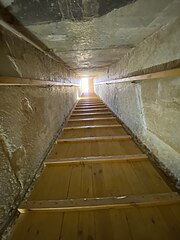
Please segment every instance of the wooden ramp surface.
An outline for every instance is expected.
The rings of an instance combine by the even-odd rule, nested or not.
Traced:
[[[18,209],[21,213],[11,233],[10,240],[99,240],[180,240],[180,195],[172,190],[152,165],[147,156],[142,152],[106,105],[96,96],[93,97],[81,98],[77,104],[65,128],[53,148],[51,153],[45,163],[44,168],[34,187],[30,196]]]

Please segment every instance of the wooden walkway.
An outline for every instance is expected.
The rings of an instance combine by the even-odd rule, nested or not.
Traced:
[[[42,173],[38,179],[32,192],[27,201],[23,202],[19,209],[21,213],[13,229],[10,239],[15,240],[127,240],[180,240],[180,195],[172,190],[152,165],[145,154],[141,151],[116,118],[103,102],[97,97],[81,98],[76,106],[66,126],[45,163]]]

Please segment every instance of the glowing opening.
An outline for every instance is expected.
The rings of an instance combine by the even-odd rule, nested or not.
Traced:
[[[83,93],[88,93],[89,89],[89,84],[88,79],[89,78],[85,77],[81,79],[81,88]]]

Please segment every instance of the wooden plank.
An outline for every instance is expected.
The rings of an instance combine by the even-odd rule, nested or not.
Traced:
[[[91,110],[104,108],[107,106],[105,105],[103,106],[99,105],[101,106],[96,106],[82,107],[84,106],[80,107],[78,107],[77,104],[74,110],[89,110],[93,109]]]
[[[78,240],[93,240],[97,239],[96,236],[95,221],[94,216],[94,212],[89,212],[91,211],[86,212],[84,211],[79,213],[78,226]],[[72,239],[74,240],[74,237],[70,239]]]
[[[86,103],[80,103],[78,102],[76,106],[94,106],[98,105],[102,106],[102,109],[105,104],[102,102]]]
[[[0,83],[1,87],[3,85],[7,85],[20,86],[25,85],[29,86],[28,85],[32,86],[45,85],[55,85],[59,86],[57,85],[64,86],[79,86],[77,87],[81,86],[79,84],[67,83],[60,82],[56,81],[49,81],[34,79],[26,78],[10,77],[6,77],[0,76]]]
[[[165,205],[169,205],[180,202],[180,195],[176,192],[168,192],[170,193],[152,194],[135,196],[137,195],[126,196],[106,197],[89,198],[75,199],[58,200],[38,201],[29,201],[23,202],[19,208],[19,212],[24,213],[28,211],[61,211],[65,212],[70,211],[96,210],[97,209],[120,208],[126,208],[135,207],[133,208],[142,207],[152,206]]]
[[[76,106],[98,106],[96,105],[101,106],[106,105],[102,102],[88,103],[80,103],[78,102]]]
[[[82,174],[81,191],[80,198],[90,198],[94,197],[93,189],[92,178],[92,164],[84,164],[82,165],[81,166],[82,170]]]
[[[84,121],[89,121],[93,120],[91,121],[105,120],[109,120],[116,119],[116,117],[108,117],[104,118],[92,118],[78,119],[69,119],[69,122],[73,122]]]
[[[123,162],[121,163],[128,161],[144,161],[148,159],[147,155],[143,154],[136,154],[132,155],[123,155],[105,156],[88,157],[72,158],[52,159],[47,159],[44,163],[45,165],[54,164],[60,164],[64,165],[69,164],[79,164],[96,163],[100,163],[105,162],[103,163],[110,162]]]
[[[103,103],[103,101],[99,100],[95,100],[93,101],[79,101],[78,104],[92,104]]]
[[[12,240],[55,240],[59,239],[59,238],[61,231],[61,226],[63,219],[63,213],[49,212],[38,212],[32,211],[34,212],[29,212],[25,214],[21,214],[17,220],[16,224],[13,228],[10,237],[7,239]]]
[[[67,198],[69,199],[76,198],[74,199],[79,198],[79,197],[81,193],[81,188],[82,172],[82,167],[78,167],[77,165],[73,165],[71,177],[71,179],[69,183],[69,186]]]
[[[63,166],[54,168],[51,166],[45,167],[42,172],[40,176],[37,180],[35,186],[32,191],[28,199],[33,201],[38,200],[48,200],[50,197],[55,200],[56,199],[66,199],[68,194],[69,182],[70,184],[72,171],[72,166],[65,165]],[[57,185],[60,190],[61,191],[57,191]]]
[[[101,240],[114,240],[113,234],[114,235],[112,227],[112,222],[110,217],[109,210],[105,210],[103,211],[98,211],[94,212],[95,223],[96,229],[96,238],[94,239]]]
[[[97,114],[93,114],[79,115],[74,115],[70,117],[70,121],[72,119],[82,119],[97,118],[102,118],[113,117],[114,115],[110,112],[103,114],[99,113]]]
[[[140,182],[143,178],[142,185],[144,185],[144,188],[148,189],[149,192],[153,192],[156,193],[160,192],[159,186],[161,185],[161,191],[166,192],[167,192],[171,189],[170,188],[165,182],[163,179],[152,165],[150,162],[148,165],[143,163],[143,161],[140,165],[138,161],[135,166],[134,164],[133,167],[133,171],[136,171],[137,177],[138,175]]]
[[[91,137],[75,138],[59,139],[55,142],[57,143],[66,142],[85,142],[100,141],[110,141],[123,140],[127,140],[133,138],[129,135],[124,135],[126,136],[111,136],[95,137]]]
[[[113,128],[122,127],[122,125],[120,124],[115,124],[113,125],[100,125],[86,126],[81,126],[71,127],[67,127],[63,128],[63,132],[65,130],[80,130],[83,129],[81,130],[86,129],[103,128]]]
[[[85,104],[80,104],[82,105],[77,104],[75,108],[76,109],[86,109],[99,108],[103,108],[107,106],[104,104],[89,104],[91,105],[87,104],[89,105]]]
[[[135,76],[124,78],[119,79],[115,79],[103,82],[95,83],[95,85],[108,84],[120,83],[127,82],[132,82],[146,80],[160,79],[163,78],[176,77],[180,76],[180,68],[175,68],[177,69],[174,69],[163,71],[152,73],[141,75]]]
[[[124,140],[116,140],[110,141],[112,140],[106,141],[94,141],[88,142],[90,141],[83,142],[85,141],[75,142],[64,142],[55,145],[53,150],[49,156],[49,158],[53,159],[55,158],[78,157],[103,156],[122,155],[137,154],[141,154],[142,152],[137,146],[131,139],[128,139]],[[87,152],[86,150],[87,146],[89,150]]]
[[[81,121],[72,121],[68,122],[67,127],[71,127],[82,126],[86,126],[101,125],[106,125],[113,124],[111,125],[118,124],[118,120],[117,122],[116,118],[113,119],[107,119],[109,120],[104,119],[100,120],[102,119],[100,119],[96,121],[97,120]]]
[[[113,240],[121,240],[119,239],[126,240],[133,240],[132,235],[131,237],[131,232],[128,225],[128,219],[125,215],[123,211],[123,209],[111,209],[110,212],[110,219],[112,220],[113,236],[114,237]]]
[[[179,225],[180,221],[180,217],[176,218],[175,214],[173,212],[172,208],[174,208],[174,206],[169,206],[168,208],[164,206],[161,207],[157,209],[160,211],[158,211],[160,215],[163,219],[163,220],[166,219],[168,227],[170,228],[168,229],[172,229],[171,236],[170,236],[173,240],[174,238],[176,239],[180,239],[180,230]],[[176,212],[178,213],[178,208],[176,208]],[[141,214],[144,214],[145,210],[144,212]],[[179,212],[180,214],[180,211]]]
[[[78,240],[78,235],[77,237],[78,231],[78,223],[79,213],[75,212],[66,212],[68,213],[64,213],[64,217],[62,227],[61,234],[57,240]],[[49,240],[51,240],[50,238]]]
[[[128,135],[128,133],[121,127],[117,127],[119,128],[92,128],[78,129],[74,129],[70,131],[63,131],[61,135],[60,134],[60,138],[66,139],[67,138],[78,138],[91,137],[95,137],[112,136],[121,136]]]
[[[104,107],[102,108],[97,109],[99,108],[95,109],[97,108],[94,109],[84,109],[80,110],[82,109],[76,110],[76,108],[73,112],[73,113],[77,113],[82,112],[83,113],[84,112],[88,112],[101,111],[107,111],[112,112],[106,107],[107,108]]]
[[[90,116],[93,115],[91,116],[98,115],[112,115],[112,112],[94,112],[92,113],[74,113],[70,116],[72,117],[77,116],[86,116],[86,115]]]

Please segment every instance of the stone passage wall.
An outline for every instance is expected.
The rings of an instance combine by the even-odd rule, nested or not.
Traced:
[[[0,230],[7,223],[17,206],[22,197],[29,187],[46,154],[51,143],[72,109],[76,101],[79,94],[79,86],[0,86],[0,226]],[[74,74],[62,63],[59,63],[46,55],[42,52],[15,35],[0,27],[0,76],[6,76],[23,77],[35,79],[73,83],[79,83]]]
[[[127,83],[105,84],[95,86],[95,91],[107,104],[125,123],[140,139],[159,159],[171,172],[180,181],[180,130],[179,126],[180,118],[180,77],[168,78],[153,80],[142,81],[134,83]],[[180,38],[180,19],[177,19],[163,27],[157,32],[146,39],[137,47],[124,56],[119,62],[106,69],[104,76],[96,79],[96,83],[100,82],[132,75],[139,73],[148,72],[148,67],[150,73],[155,65],[156,71],[161,70],[165,67],[173,66],[173,64],[177,67],[180,61],[180,50],[179,46]]]

